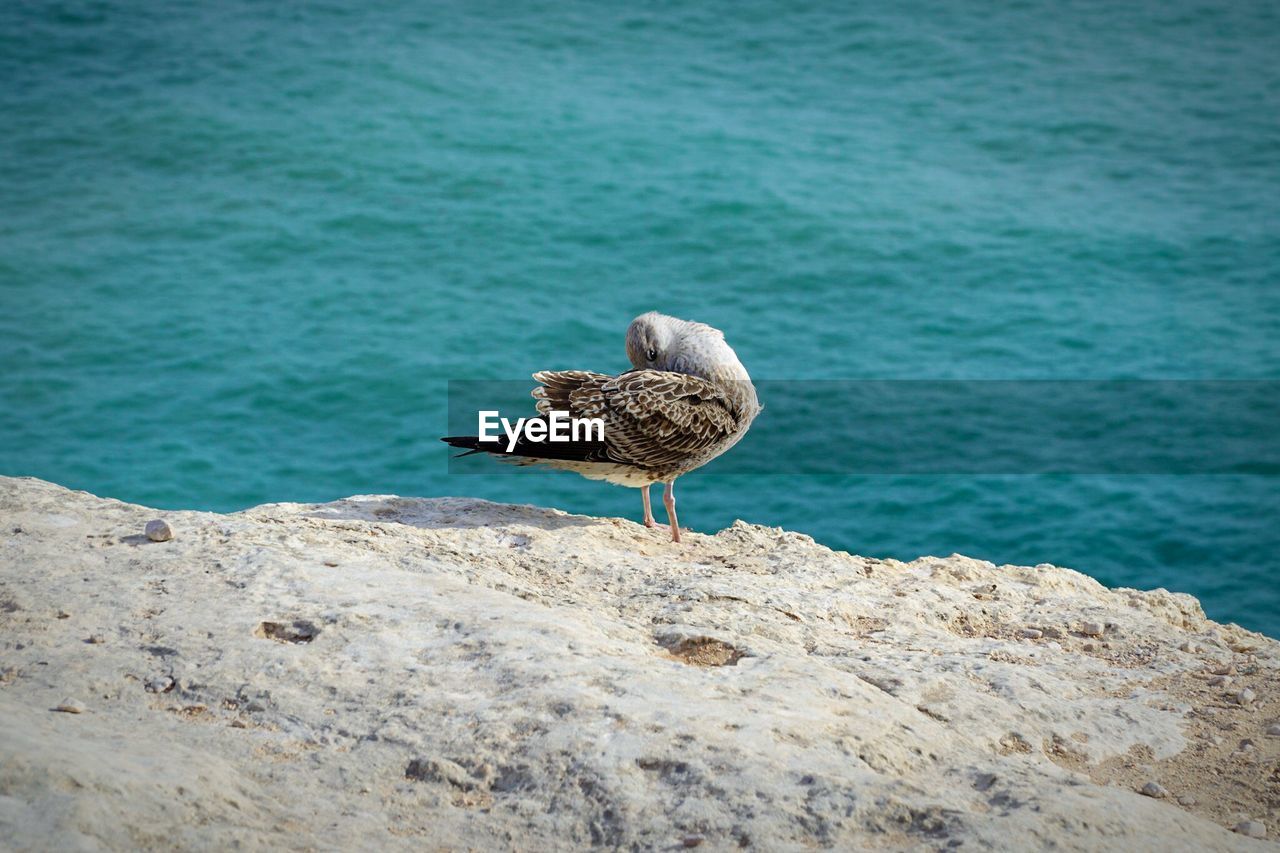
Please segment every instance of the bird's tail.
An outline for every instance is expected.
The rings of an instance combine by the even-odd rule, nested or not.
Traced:
[[[524,460],[539,461],[610,462],[607,446],[600,440],[585,440],[552,442],[548,441],[533,441],[521,434],[512,447],[507,438],[493,438],[482,441],[477,436],[453,436],[440,438],[443,442],[467,452],[455,455],[455,458],[483,452],[508,461]],[[518,464],[529,464],[523,461]]]
[[[482,452],[501,452],[500,442],[492,441],[482,443],[477,436],[452,436],[440,438],[441,440],[453,447],[466,449],[464,453],[456,454],[454,458],[458,458]]]

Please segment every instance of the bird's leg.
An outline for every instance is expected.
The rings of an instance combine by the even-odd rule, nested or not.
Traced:
[[[664,488],[663,501],[670,524],[672,536],[672,541],[677,543],[681,542],[679,525],[676,513],[676,503],[674,493],[674,480],[664,484]]]
[[[656,522],[652,513],[650,499],[650,484],[645,484],[641,490],[644,514],[644,527],[651,528],[656,526]]]

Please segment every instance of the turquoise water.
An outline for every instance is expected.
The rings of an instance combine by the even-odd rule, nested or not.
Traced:
[[[288,4],[6,3],[0,11],[0,474],[27,474],[153,506],[230,510],[266,501],[332,499],[354,493],[464,494],[638,517],[636,493],[559,474],[450,475],[442,444],[448,378],[520,378],[538,368],[624,369],[622,332],[633,315],[655,308],[722,327],[754,376],[770,379],[1280,378],[1280,8],[1271,3],[1024,3],[698,3],[690,4],[460,3]],[[739,518],[806,531],[831,546],[896,558],[957,551],[1000,562],[1068,564],[1111,584],[1166,587],[1200,596],[1209,615],[1280,635],[1280,482],[1245,476],[730,476],[709,467],[680,481],[682,522],[709,531]]]

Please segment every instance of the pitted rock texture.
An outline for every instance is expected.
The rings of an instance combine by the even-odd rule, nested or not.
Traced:
[[[1067,568],[996,566],[959,556],[900,562],[835,553],[802,535],[740,522],[714,536],[691,533],[681,546],[633,522],[472,500],[364,496],[321,505],[272,504],[235,514],[164,512],[180,536],[158,543],[138,533],[157,512],[30,479],[0,479],[0,834],[12,848],[486,849],[677,848],[691,841],[706,849],[1264,849],[1274,844],[1229,831],[1244,821],[1280,826],[1280,739],[1266,735],[1280,720],[1280,643],[1206,618],[1194,598],[1164,591],[1111,590]],[[1149,782],[1168,796],[1143,796]]]

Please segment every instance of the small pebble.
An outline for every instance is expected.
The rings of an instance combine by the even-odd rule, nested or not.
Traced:
[[[1083,644],[1083,650],[1087,652],[1091,652],[1096,651],[1098,647],[1097,644],[1091,642],[1087,642]]]
[[[96,645],[105,643],[105,637],[101,634],[92,634],[84,641],[88,644],[92,644]]]
[[[1105,626],[1101,623],[1097,622],[1084,622],[1081,626],[1081,632],[1087,636],[1096,637],[1102,636],[1105,630]]]
[[[67,699],[62,702],[53,708],[54,711],[72,714],[82,714],[86,709],[82,703],[72,699]]]
[[[157,519],[146,522],[145,530],[145,534],[150,541],[160,542],[167,541],[173,538],[173,532],[167,522],[162,519]]]
[[[60,619],[65,619],[70,618],[71,614],[69,612],[59,609],[56,614],[56,618]]]
[[[1169,791],[1157,782],[1153,781],[1148,781],[1142,788],[1140,792],[1146,796],[1156,798],[1167,798],[1169,795]]]
[[[1231,676],[1225,675],[1218,675],[1209,679],[1208,684],[1211,686],[1223,686],[1221,687],[1229,686],[1233,680]]]
[[[1213,735],[1209,737],[1211,741],[1215,746],[1223,744],[1223,739],[1219,736]]]
[[[1268,736],[1275,737],[1280,737],[1280,724],[1273,724],[1267,728],[1266,733]]]
[[[1185,807],[1190,807],[1196,805],[1197,801],[1194,797],[1188,795],[1184,795],[1178,798],[1178,803]]]
[[[1266,830],[1265,826],[1261,821],[1247,820],[1239,823],[1234,827],[1234,831],[1247,837],[1261,839],[1266,837]]]
[[[1235,667],[1231,664],[1222,664],[1212,670],[1212,674],[1217,675],[1233,675],[1235,672]]]
[[[1187,641],[1180,645],[1179,649],[1184,652],[1191,653],[1196,653],[1200,651],[1200,647],[1195,641]]]
[[[1024,628],[1019,631],[1019,637],[1030,639],[1038,639],[1044,636],[1043,631],[1035,628]]]
[[[701,845],[704,840],[702,836],[690,834],[683,837],[682,844],[685,848],[693,848]]]
[[[173,689],[174,685],[174,680],[168,676],[159,676],[148,681],[145,686],[145,691],[153,693],[166,693]]]
[[[1240,705],[1247,705],[1253,702],[1256,697],[1255,692],[1249,688],[1244,688],[1238,692],[1232,697],[1235,702]]]

